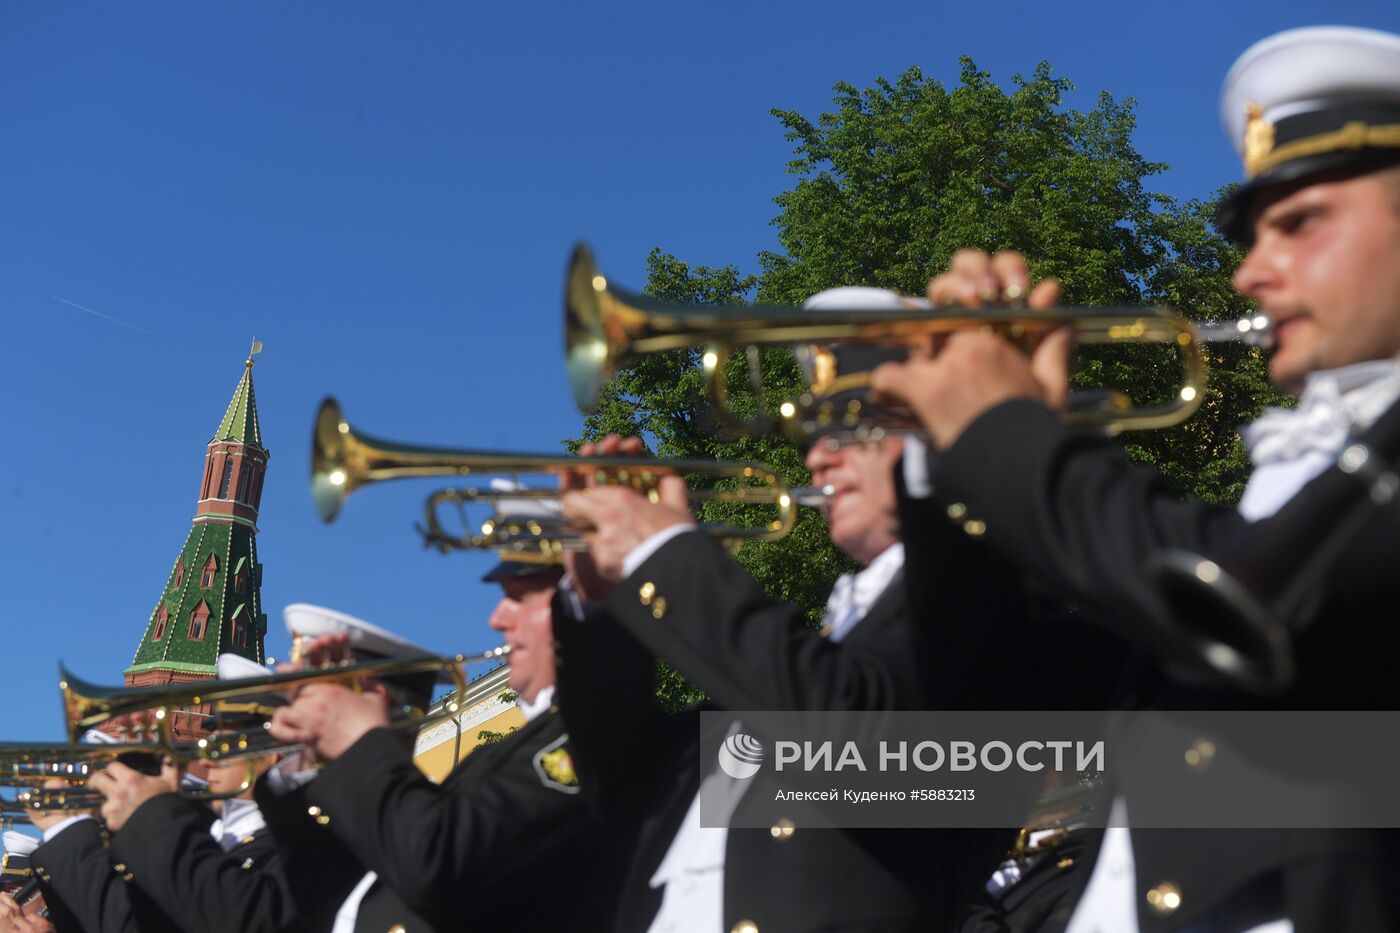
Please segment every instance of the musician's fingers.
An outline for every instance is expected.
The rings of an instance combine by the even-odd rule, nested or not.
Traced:
[[[620,447],[621,439],[616,435],[607,435],[598,445],[598,453],[603,456],[611,456],[616,455]]]
[[[559,473],[559,487],[565,490],[586,488],[587,482],[585,474],[586,466],[573,469],[565,469]],[[587,458],[595,455],[596,446],[591,442],[586,442],[579,448],[578,453],[579,458]]]
[[[284,707],[277,710],[272,719],[269,731],[275,739],[281,742],[292,743],[304,742],[305,738],[297,712],[289,707]]]
[[[598,506],[591,491],[570,491],[562,497],[562,513],[569,522],[579,527],[584,528],[594,527]]]
[[[871,371],[870,386],[875,401],[904,401],[903,391],[907,386],[908,364],[900,362],[887,362],[876,367]],[[915,356],[911,351],[911,357]]]
[[[990,273],[992,268],[992,257],[984,251],[972,249],[960,249],[954,253],[949,264],[949,272],[966,278],[976,278]]]
[[[681,477],[674,475],[668,475],[661,478],[657,486],[658,500],[661,504],[688,511],[690,506],[687,486]]]
[[[644,454],[645,450],[642,438],[635,436],[620,439],[619,451],[624,455],[631,456],[640,456]]]
[[[927,291],[927,300],[936,307],[955,307],[976,308],[981,306],[982,301],[979,295],[980,290],[976,278],[949,272],[930,280]]]
[[[997,253],[991,260],[991,270],[996,280],[1000,298],[1005,301],[1014,302],[1026,299],[1029,288],[1029,270],[1024,256],[1017,251],[1009,250]]]
[[[1072,328],[1064,327],[1056,330],[1041,341],[1032,355],[1031,362],[1032,374],[1045,392],[1046,402],[1052,409],[1059,410],[1064,408],[1068,399],[1070,354],[1075,340]]]
[[[964,281],[960,288],[960,293],[966,303],[969,294],[977,304],[969,306],[979,306],[984,303],[998,301],[1001,296],[1001,287],[992,257],[983,251],[975,250],[959,250],[952,258],[949,271]]]
[[[342,663],[353,659],[353,650],[349,644],[349,637],[345,634],[331,634],[318,637],[303,645],[302,654],[303,659],[309,667],[323,666]]]
[[[1061,295],[1061,287],[1059,281],[1053,278],[1046,278],[1040,282],[1032,289],[1027,303],[1032,309],[1043,310],[1059,304]]]

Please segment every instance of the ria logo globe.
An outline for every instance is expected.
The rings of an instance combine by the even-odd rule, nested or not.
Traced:
[[[760,770],[764,757],[764,750],[762,744],[752,736],[742,733],[736,733],[727,737],[720,747],[718,754],[718,762],[721,769],[725,774],[737,780],[744,780],[752,777]]]

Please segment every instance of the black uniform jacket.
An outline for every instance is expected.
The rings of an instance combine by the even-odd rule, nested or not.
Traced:
[[[943,519],[1004,558],[1042,587],[1140,649],[1134,680],[1113,705],[1174,709],[1393,709],[1399,697],[1395,672],[1400,629],[1393,624],[1400,598],[1400,574],[1395,573],[1394,531],[1382,513],[1319,583],[1321,610],[1310,625],[1295,636],[1298,670],[1294,686],[1280,696],[1261,698],[1218,683],[1210,684],[1162,659],[1180,657],[1181,638],[1141,569],[1147,557],[1166,545],[1211,555],[1239,534],[1270,531],[1263,523],[1251,526],[1232,508],[1175,499],[1155,471],[1130,464],[1114,443],[1066,431],[1049,411],[1031,402],[1012,401],[996,407],[974,422],[941,459],[934,473],[935,501]],[[1208,919],[1222,930],[1241,929],[1286,915],[1299,933],[1337,929],[1400,930],[1400,885],[1395,832],[1350,830],[1141,830],[1132,831],[1140,922],[1144,930],[1178,929]],[[1180,774],[1180,780],[1203,786],[1239,758],[1228,736],[1216,737],[1216,752],[1208,767],[1191,766],[1189,739],[1179,747],[1132,747],[1114,778],[1133,818],[1135,775]],[[1079,663],[1041,644],[1046,668]],[[1162,801],[1137,797],[1139,813]],[[1299,530],[1279,524],[1277,534],[1297,534]]]
[[[716,707],[733,710],[916,710],[957,696],[964,681],[939,643],[940,631],[911,615],[902,583],[897,579],[839,645],[810,630],[799,608],[771,600],[747,572],[712,537],[686,532],[666,543],[581,622],[572,624],[562,596],[555,606],[556,636],[561,641],[560,704],[575,742],[575,756],[586,793],[614,835],[636,834],[618,930],[644,930],[661,904],[661,892],[648,886],[696,792],[700,775],[698,710],[666,717],[654,699],[654,656],[663,657],[708,693]],[[819,830],[795,826],[730,830],[725,858],[724,929],[760,930],[944,930],[1011,841],[1010,831]],[[995,624],[961,633],[969,650],[996,651]],[[968,670],[982,670],[981,661],[963,656]]]
[[[275,845],[264,827],[227,852],[209,834],[208,808],[168,793],[144,802],[111,840],[111,857],[179,928],[214,933],[272,933],[283,928],[293,918],[293,906]]]
[[[290,933],[326,933],[332,929],[338,910],[369,871],[331,829],[331,820],[307,801],[305,786],[280,794],[273,794],[265,777],[255,786],[255,795],[278,851],[294,904],[295,916],[285,929]],[[387,886],[377,883],[359,903],[354,930],[384,933],[397,925],[415,933],[432,929]]]
[[[35,862],[56,927],[61,931],[77,929],[92,933],[152,933],[156,931],[277,931],[291,919],[291,909],[275,850],[265,832],[257,834],[227,854],[208,832],[213,816],[207,807],[168,793],[142,803],[119,833],[109,838],[97,820],[78,821],[34,852]]]
[[[378,874],[376,889],[386,887],[435,929],[608,931],[620,873],[620,859],[609,856],[599,844],[597,824],[582,798],[561,716],[551,709],[500,740],[474,749],[438,786],[419,773],[397,735],[386,730],[371,731],[305,787],[306,798],[361,863]]]

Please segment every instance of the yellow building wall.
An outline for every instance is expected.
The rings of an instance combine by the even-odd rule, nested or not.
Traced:
[[[483,743],[481,732],[504,734],[525,725],[525,720],[506,684],[508,670],[499,668],[470,686],[462,702],[464,709],[454,717],[431,725],[420,732],[415,743],[414,764],[431,780],[440,783],[460,760]]]

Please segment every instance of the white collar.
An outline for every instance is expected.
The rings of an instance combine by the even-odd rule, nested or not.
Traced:
[[[265,827],[266,823],[256,803],[251,800],[234,798],[223,801],[220,818],[215,820],[210,829],[211,836],[218,841],[225,851],[231,851],[252,835]]]
[[[830,640],[839,642],[862,620],[904,565],[904,545],[895,542],[858,573],[841,575],[835,583],[827,605],[823,626]]]
[[[551,685],[541,689],[537,694],[534,701],[526,701],[523,696],[517,695],[516,704],[524,716],[527,722],[533,720],[548,710],[552,704],[555,690],[555,686]]]

